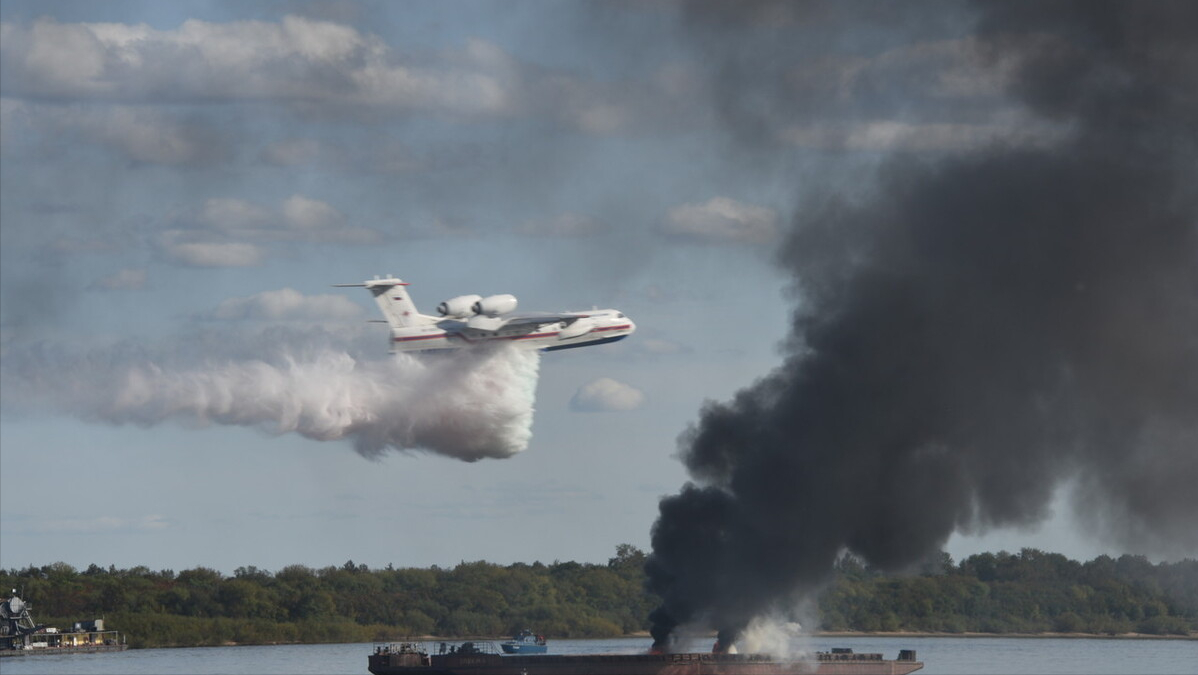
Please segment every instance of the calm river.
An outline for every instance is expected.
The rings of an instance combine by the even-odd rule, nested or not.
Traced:
[[[858,652],[882,652],[885,658],[894,659],[902,648],[916,649],[925,666],[919,673],[985,674],[1014,673],[1057,674],[1198,674],[1198,640],[1041,639],[1031,638],[856,638],[810,638],[800,646],[813,650],[827,650],[833,647],[849,647]],[[261,646],[131,650],[113,654],[33,656],[0,659],[0,674],[30,674],[227,675],[308,674],[340,674],[367,675],[367,658],[374,645],[360,644]],[[550,640],[550,653],[637,653],[648,649],[649,639],[627,638],[604,640]],[[694,651],[710,650],[710,638],[695,642]]]

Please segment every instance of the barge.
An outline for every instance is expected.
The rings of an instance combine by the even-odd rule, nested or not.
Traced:
[[[881,654],[853,653],[851,649],[836,649],[831,652],[818,652],[793,659],[776,659],[767,654],[709,653],[673,653],[566,655],[501,655],[488,643],[465,642],[449,651],[442,642],[438,654],[419,643],[378,644],[369,658],[369,672],[375,675],[905,675],[923,667],[913,650],[902,650],[896,660],[884,660]]]
[[[90,653],[123,651],[128,647],[117,630],[105,630],[103,618],[75,623],[72,629],[64,631],[35,623],[30,613],[31,605],[20,598],[14,589],[11,597],[0,604],[0,657],[72,653]]]

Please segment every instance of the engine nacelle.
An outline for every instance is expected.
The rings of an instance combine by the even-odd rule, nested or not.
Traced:
[[[455,297],[441,303],[437,306],[437,311],[441,316],[455,318],[466,318],[473,315],[477,311],[473,308],[482,298],[478,295],[465,295]]]
[[[517,300],[515,296],[507,294],[489,296],[476,301],[473,305],[473,312],[478,315],[483,315],[493,317],[508,313],[516,309],[517,305]]]

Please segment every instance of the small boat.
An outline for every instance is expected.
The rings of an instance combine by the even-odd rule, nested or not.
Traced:
[[[500,643],[503,652],[507,654],[542,654],[547,652],[547,644],[545,638],[541,635],[534,634],[531,630],[525,629],[515,636],[510,640]]]

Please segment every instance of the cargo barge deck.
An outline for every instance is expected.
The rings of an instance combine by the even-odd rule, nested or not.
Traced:
[[[521,655],[503,656],[477,643],[466,643],[452,653],[434,653],[418,643],[376,645],[369,659],[369,672],[376,675],[905,675],[924,667],[912,650],[902,650],[896,660],[884,660],[881,654],[854,653],[846,649],[815,653],[792,660],[779,660],[765,654],[700,653],[557,655]]]

